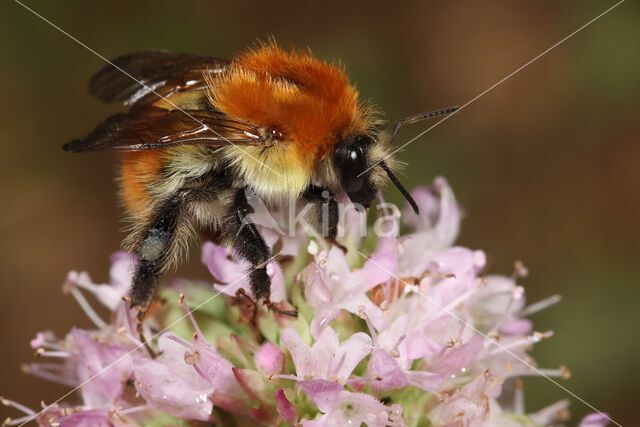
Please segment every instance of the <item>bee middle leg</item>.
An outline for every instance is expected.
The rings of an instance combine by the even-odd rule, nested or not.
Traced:
[[[239,256],[252,264],[252,268],[249,274],[249,279],[251,288],[257,301],[262,300],[269,309],[275,312],[292,317],[297,317],[298,313],[296,311],[284,310],[279,309],[275,304],[270,301],[270,287],[271,283],[266,268],[268,263],[271,259],[271,252],[260,233],[258,229],[249,216],[253,211],[246,197],[245,189],[241,189],[236,192],[234,200],[233,208],[235,220],[234,234],[232,238],[233,248]]]

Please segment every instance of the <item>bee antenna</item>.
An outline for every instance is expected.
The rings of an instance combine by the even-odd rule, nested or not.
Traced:
[[[443,109],[420,114],[412,116],[399,120],[396,122],[391,135],[391,141],[394,140],[400,128],[405,125],[419,122],[425,120],[455,113],[461,107],[454,106],[447,108]]]
[[[416,214],[419,215],[419,209],[417,204],[410,194],[401,183],[388,167],[384,161],[380,161],[380,165],[386,172],[390,179],[402,194],[410,205]]]

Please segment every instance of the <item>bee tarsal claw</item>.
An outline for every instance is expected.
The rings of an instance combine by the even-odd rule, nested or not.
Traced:
[[[264,302],[268,309],[276,313],[294,318],[298,318],[298,311],[294,310],[283,310],[279,308],[276,304],[267,299]]]
[[[136,327],[141,343],[142,343],[152,359],[155,359],[158,355],[151,347],[149,344],[152,338],[148,339],[145,338],[143,324],[144,326],[144,321],[147,315],[147,310],[139,310],[137,316],[137,323]]]

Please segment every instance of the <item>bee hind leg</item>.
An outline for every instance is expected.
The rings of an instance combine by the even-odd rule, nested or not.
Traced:
[[[294,318],[298,318],[298,312],[295,310],[284,310],[280,309],[277,305],[269,300],[265,300],[265,305],[272,311],[276,313]]]
[[[139,309],[137,317],[137,329],[140,339],[153,359],[156,355],[149,345],[150,340],[145,339],[143,331],[143,323],[147,316],[151,302],[158,286],[159,280],[171,261],[176,258],[174,252],[178,249],[176,243],[176,233],[181,215],[183,195],[180,194],[173,196],[156,209],[152,218],[136,247],[136,253],[138,257],[138,265],[134,277],[130,295],[131,301],[131,306]]]
[[[147,310],[143,310],[139,310],[136,318],[137,320],[137,324],[136,329],[140,340],[149,354],[152,359],[155,359],[157,356],[156,352],[152,349],[149,343],[153,337],[148,339],[145,338],[143,325],[147,314]]]

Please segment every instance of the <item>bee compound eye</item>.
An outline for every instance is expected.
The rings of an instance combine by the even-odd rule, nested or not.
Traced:
[[[353,146],[347,147],[344,154],[344,160],[342,168],[342,173],[345,178],[355,179],[366,170],[366,161],[365,154],[361,146]]]
[[[352,143],[343,146],[338,149],[335,155],[335,164],[341,178],[343,188],[348,192],[358,191],[362,186],[366,178],[363,174],[366,170],[366,157],[364,149],[360,146]]]
[[[369,181],[369,176],[367,168],[367,142],[371,139],[364,135],[359,135],[339,146],[334,155],[334,164],[337,172],[339,173],[343,190],[347,193],[352,202],[360,204],[365,207],[369,206],[372,200],[375,196],[376,190]]]

